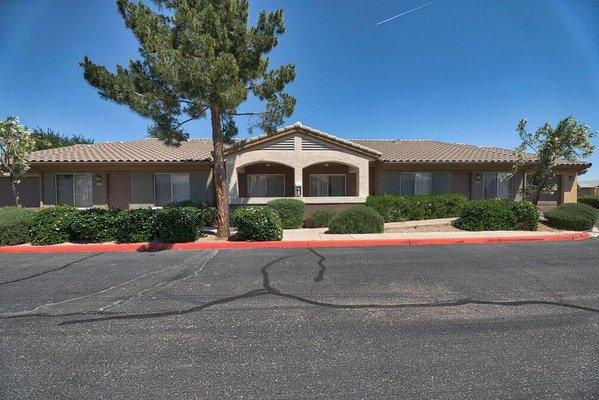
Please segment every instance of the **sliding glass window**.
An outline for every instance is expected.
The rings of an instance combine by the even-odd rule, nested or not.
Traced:
[[[93,207],[93,195],[92,174],[56,174],[56,183],[57,205],[69,205],[81,208]]]

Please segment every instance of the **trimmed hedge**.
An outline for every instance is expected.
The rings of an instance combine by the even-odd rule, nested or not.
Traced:
[[[108,242],[116,240],[118,229],[119,231],[118,216],[126,211],[116,210],[109,210],[93,208],[78,211],[74,216],[69,227],[71,240],[95,243]]]
[[[323,209],[317,210],[304,221],[304,227],[309,228],[321,228],[328,227],[330,221],[334,216],[337,212]]]
[[[159,239],[163,242],[167,243],[190,242],[194,241],[201,235],[200,231],[203,226],[203,220],[201,215],[201,211],[193,207],[174,207],[157,210],[154,219],[156,232]]]
[[[71,206],[54,206],[52,207],[44,208],[36,212],[32,220],[30,233],[31,243],[35,245],[44,245],[64,243],[70,240],[73,235],[72,226],[80,211]]]
[[[281,223],[283,229],[296,229],[301,227],[304,215],[305,205],[302,201],[295,199],[276,199],[269,202],[267,206],[279,216]]]
[[[472,231],[499,230],[534,230],[538,229],[539,214],[538,210],[534,204],[523,201],[513,201],[494,199],[487,200],[478,200],[469,202],[462,210],[460,217],[454,223],[455,226],[461,229]]]
[[[329,228],[328,233],[335,234],[350,234],[373,233],[382,233],[384,230],[384,219],[379,213],[372,208],[360,204],[339,212],[331,219],[328,225]]]
[[[152,209],[134,209],[117,214],[116,223],[118,227],[116,235],[117,242],[122,243],[129,243],[148,242],[152,240],[156,237],[156,227],[155,220],[156,210]]]
[[[233,224],[237,226],[238,230],[237,237],[242,240],[253,241],[277,241],[282,240],[283,229],[279,216],[270,207],[239,207],[234,211],[232,219]]]
[[[171,208],[192,207],[197,209],[200,211],[200,215],[202,227],[212,225],[216,219],[217,214],[216,212],[216,208],[204,202],[191,200],[176,202],[168,204],[163,208]]]
[[[578,199],[578,203],[585,204],[590,206],[596,209],[599,209],[599,196],[585,196],[583,197],[579,197]]]
[[[4,207],[0,209],[0,245],[16,245],[30,242],[30,232],[29,232],[35,213],[33,210],[19,207]]]
[[[586,204],[569,203],[561,205],[553,209],[546,211],[544,215],[550,225],[556,228],[581,231],[590,230],[594,225],[597,219],[598,210]]]
[[[447,193],[445,194],[423,195],[379,195],[369,196],[366,201],[366,205],[377,211],[384,218],[385,222],[395,222],[413,220],[455,217],[459,216],[462,209],[469,201],[466,197],[460,194]]]

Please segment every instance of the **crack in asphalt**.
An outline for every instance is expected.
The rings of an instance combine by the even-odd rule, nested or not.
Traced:
[[[287,259],[301,255],[302,253],[277,258],[265,264],[260,270],[262,276],[263,288],[249,291],[242,294],[218,299],[193,307],[186,309],[174,311],[106,316],[101,317],[67,321],[63,321],[58,325],[74,325],[112,320],[142,319],[157,318],[187,314],[197,312],[213,306],[230,303],[239,300],[261,296],[266,296],[270,295],[293,300],[310,305],[336,309],[394,309],[429,308],[458,307],[468,305],[487,305],[507,307],[519,307],[531,305],[538,305],[562,307],[575,310],[599,313],[599,309],[560,301],[538,300],[511,300],[503,301],[481,300],[466,298],[444,301],[416,303],[382,304],[369,303],[365,304],[341,304],[317,301],[296,295],[282,292],[271,284],[268,269],[278,263]],[[326,268],[323,262],[327,259],[312,249],[308,249],[319,258],[318,263],[320,270],[314,281],[321,282]]]
[[[314,279],[314,282],[319,282],[323,281],[324,277],[324,274],[326,270],[326,267],[324,263],[327,259],[322,255],[312,248],[309,248],[310,253],[311,252],[318,257],[320,258],[317,262],[320,268],[318,273]]]
[[[66,268],[85,260],[92,258],[104,253],[100,252],[82,258],[65,264],[59,267],[44,271],[39,273],[16,279],[8,281],[0,282],[0,286],[8,284],[20,282],[41,276],[49,273],[58,271]]]
[[[96,310],[90,311],[58,312],[59,313],[46,312],[40,311],[58,305],[62,305],[106,293],[126,286],[143,279],[160,273],[168,269],[187,264],[191,259],[199,257],[197,255],[191,256],[180,262],[166,266],[157,270],[153,271],[99,291],[60,301],[47,303],[37,306],[33,309],[9,313],[0,314],[0,319],[5,319],[40,316],[47,317],[63,317],[77,315],[115,315],[107,310],[121,303],[129,301],[153,290],[169,286],[176,282],[198,275],[208,263],[218,254],[218,250],[215,250],[211,257],[204,261],[199,269],[195,269],[190,273],[189,271],[181,273],[175,276],[145,288],[128,297],[111,302],[107,305]]]

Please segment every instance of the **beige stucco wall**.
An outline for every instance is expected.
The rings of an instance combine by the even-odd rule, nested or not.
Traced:
[[[294,169],[295,186],[303,187],[303,169],[314,164],[327,162],[344,164],[357,169],[357,196],[347,196],[342,198],[341,202],[364,202],[369,193],[369,162],[373,158],[361,153],[329,143],[322,142],[323,146],[327,146],[325,150],[302,150],[302,139],[307,136],[299,132],[289,133],[293,138],[293,149],[286,150],[275,150],[268,148],[273,144],[290,136],[286,135],[279,139],[267,142],[263,145],[248,148],[227,156],[226,165],[229,202],[233,204],[259,204],[268,202],[271,198],[240,198],[239,193],[238,171],[246,166],[258,163],[276,162],[290,167]],[[307,197],[297,197],[306,203],[327,202],[333,203],[340,202],[340,198],[334,197],[323,198]],[[312,141],[318,140],[310,137]]]

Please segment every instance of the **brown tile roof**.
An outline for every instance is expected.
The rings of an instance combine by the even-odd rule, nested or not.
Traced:
[[[432,140],[388,140],[367,139],[363,140],[352,140],[352,142],[375,149],[382,153],[380,160],[384,162],[407,163],[512,163],[517,161],[516,153],[512,150],[492,147],[477,146],[464,144],[449,143]],[[587,163],[581,162],[571,162],[563,159],[559,164],[562,165],[572,165],[583,166]],[[534,160],[534,155],[529,155],[530,161]]]
[[[111,142],[87,145],[83,144],[32,152],[29,158],[32,163],[41,163],[64,162],[74,163],[101,162],[194,162],[211,161],[212,141],[208,139],[191,139],[177,147],[168,146],[159,140],[151,138],[126,142]]]
[[[106,162],[211,162],[212,143],[210,139],[193,138],[177,147],[167,146],[157,139],[147,139],[125,142],[111,142],[88,145],[77,145],[33,152],[29,155],[31,163],[52,163],[56,162],[73,163]],[[431,140],[379,140],[375,139],[355,140],[345,140],[313,129],[304,125],[295,124],[284,128],[278,132],[299,128],[312,134],[319,135],[373,155],[384,162],[407,163],[512,163],[516,161],[514,150],[443,142]],[[232,145],[233,149],[264,139],[265,135]],[[559,164],[584,167],[589,165],[583,162],[576,163],[564,160]]]

